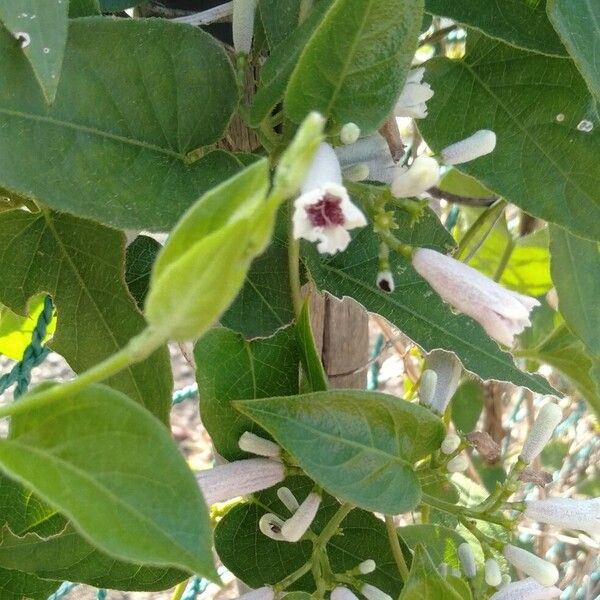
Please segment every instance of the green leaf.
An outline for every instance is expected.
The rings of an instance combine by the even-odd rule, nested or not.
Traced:
[[[12,416],[10,437],[0,441],[0,465],[4,471],[34,491],[37,495],[62,512],[87,538],[104,551],[121,559],[153,565],[177,567],[212,578],[217,576],[212,561],[208,514],[195,479],[164,426],[144,409],[121,393],[101,385],[95,385],[69,397],[48,401],[41,395],[0,409],[0,416]]]
[[[552,276],[559,299],[559,310],[570,330],[582,340],[592,356],[600,356],[600,249],[597,243],[582,239],[561,228],[552,226],[550,230],[550,246],[552,257]]]
[[[290,327],[280,331],[270,338],[248,341],[235,332],[225,329],[214,329],[206,333],[195,345],[194,354],[197,367],[196,373],[201,401],[200,406],[202,421],[207,430],[218,453],[228,460],[234,460],[247,456],[238,446],[239,437],[246,431],[252,431],[260,435],[266,435],[254,422],[234,409],[231,402],[240,398],[260,398],[272,396],[297,394],[298,390],[299,364],[298,347],[295,328]]]
[[[399,597],[399,600],[437,600],[442,598],[445,600],[465,600],[466,596],[458,593],[453,586],[441,577],[423,545],[417,544],[415,553],[408,579]],[[465,583],[465,587],[468,593],[469,589]]]
[[[29,62],[43,92],[46,101],[49,105],[54,101],[60,77],[67,37],[68,15],[68,0],[59,2],[46,0],[4,0],[0,5],[0,20],[13,37],[11,44],[12,53],[22,54]],[[26,38],[27,42],[18,42]]]
[[[65,358],[76,373],[83,372],[124,347],[130,339],[145,328],[145,322],[126,288],[122,273],[124,261],[124,237],[122,233],[95,223],[63,214],[45,211],[34,214],[19,210],[0,213],[0,300],[18,314],[25,314],[29,298],[43,291],[51,294],[58,314],[58,326],[50,346]],[[167,348],[163,348],[141,363],[133,365],[107,380],[108,384],[122,391],[144,406],[167,424],[171,402],[172,378]]]
[[[388,514],[397,514],[409,511],[419,503],[421,489],[413,467],[414,462],[426,456],[440,446],[444,433],[443,424],[429,410],[392,396],[370,392],[348,390],[311,393],[304,395],[234,402],[234,406],[268,431],[283,448],[290,453],[308,475],[335,496],[365,509]]]
[[[343,253],[331,258],[322,258],[313,247],[305,245],[304,261],[310,276],[320,290],[326,290],[337,297],[350,296],[365,306],[368,311],[382,315],[426,351],[441,348],[454,352],[467,370],[475,373],[482,378],[509,381],[543,393],[551,393],[551,387],[541,377],[522,372],[514,364],[510,355],[502,350],[487,336],[478,323],[463,315],[456,315],[430,288],[406,260],[396,254],[391,256],[391,266],[396,282],[396,291],[389,295],[376,287],[375,282],[378,266],[379,239],[368,226],[355,234],[349,248]],[[427,246],[445,253],[453,245],[453,240],[432,211],[427,211],[418,223],[411,228],[409,214],[399,210],[396,217],[400,228],[395,232],[401,241],[414,246]]]
[[[478,421],[484,406],[485,399],[485,395],[481,386],[478,382],[470,381],[465,381],[459,386],[451,400],[451,410],[452,420],[459,431],[467,433],[473,431]]]
[[[298,321],[297,326],[298,343],[300,350],[300,355],[304,371],[310,390],[314,392],[325,391],[328,389],[328,380],[320,357],[316,350],[315,342],[311,326],[309,307],[309,299],[304,302]]]
[[[105,17],[90,17],[71,21],[61,80],[54,104],[48,109],[25,59],[10,33],[0,31],[0,77],[5,83],[0,89],[0,186],[39,201],[53,208],[124,228],[167,230],[201,194],[232,174],[240,167],[238,161],[222,151],[212,152],[192,164],[185,157],[192,150],[212,144],[221,137],[237,104],[237,90],[233,70],[223,49],[211,36],[197,28],[160,19],[117,19]]]
[[[600,199],[596,191],[600,185],[600,172],[597,167],[600,150],[600,129],[593,102],[583,80],[570,61],[522,51],[476,34],[469,34],[468,55],[462,60],[436,58],[427,63],[426,78],[436,93],[428,103],[429,117],[420,122],[420,129],[434,151],[439,151],[449,144],[465,138],[480,129],[491,129],[497,133],[497,145],[492,153],[460,166],[460,170],[476,178],[489,188],[532,215],[560,225],[583,237],[600,239]],[[597,125],[592,132],[578,131],[577,126],[582,119],[589,119]],[[465,118],[456,119],[452,107],[461,106]]]
[[[550,19],[572,58],[586,81],[593,95],[600,101],[600,72],[598,66],[600,62],[600,48],[598,41],[600,34],[600,3],[591,1],[573,3],[563,0],[548,0],[547,12]]]
[[[73,18],[89,16],[96,16],[100,14],[100,9],[99,0],[69,0],[69,18]]]
[[[141,311],[149,288],[151,270],[157,255],[162,247],[160,243],[153,238],[145,235],[140,235],[126,247],[125,280],[129,291],[135,300],[138,307]]]
[[[355,122],[365,134],[375,131],[387,117],[399,96],[416,47],[423,14],[423,0],[337,0],[328,12],[302,53],[286,90],[284,108],[289,118],[298,123],[311,111],[316,110],[340,124]]]
[[[426,0],[426,10],[436,15],[446,16],[480,30],[489,36],[505,41],[520,48],[556,56],[567,56],[566,51],[548,19],[544,0],[531,7],[525,0],[501,0],[497,2],[491,2],[487,0]]]
[[[298,27],[302,0],[259,0],[258,5],[269,46],[273,48],[285,39]]]
[[[100,4],[103,12],[116,12],[142,4],[144,0],[100,0]]]
[[[60,585],[60,581],[49,581],[43,580],[31,575],[15,570],[0,569],[0,597],[4,600],[46,600]]]
[[[454,530],[440,525],[424,524],[410,525],[404,526],[398,529],[398,533],[411,550],[415,551],[419,544],[423,544],[427,549],[428,553],[435,565],[444,563],[453,568],[460,568],[460,562],[457,551],[459,545],[466,541]]]

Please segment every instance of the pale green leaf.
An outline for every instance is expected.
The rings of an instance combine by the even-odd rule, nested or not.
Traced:
[[[418,544],[424,544],[429,555],[435,564],[445,563],[453,568],[460,568],[460,562],[457,551],[459,545],[465,541],[455,530],[440,525],[428,524],[420,524],[416,525],[407,525],[398,529],[398,533],[411,550],[415,550]]]

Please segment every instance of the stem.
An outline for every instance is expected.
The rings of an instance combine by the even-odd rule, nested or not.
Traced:
[[[470,261],[477,252],[495,226],[497,222],[503,213],[505,205],[505,201],[500,201],[495,203],[484,211],[479,216],[467,231],[460,241],[458,249],[456,253],[456,258],[466,263]],[[470,249],[469,246],[475,237],[487,222],[491,214],[493,217],[493,222],[481,239]]]
[[[461,505],[452,504],[431,496],[424,494],[422,500],[424,504],[450,514],[460,517],[468,517],[473,519],[485,521],[497,524],[507,529],[512,529],[513,522],[501,516],[493,515],[468,508]]]
[[[385,515],[385,524],[391,549],[399,572],[403,582],[408,581],[409,570],[402,552],[395,524],[392,516],[388,515]]]
[[[274,586],[278,590],[284,590],[307,573],[312,569],[312,560],[309,560],[297,570],[290,574],[280,582]]]
[[[292,218],[293,212],[293,204],[290,200],[289,207],[290,215],[288,221],[288,265],[290,290],[293,307],[297,319],[300,315],[302,308],[301,286],[300,279],[300,249],[299,240],[294,239],[293,230],[293,222]]]
[[[315,547],[324,548],[330,539],[335,535],[339,528],[339,527],[348,514],[354,509],[354,505],[347,503],[341,504],[341,506],[319,535],[315,543]]]
[[[500,261],[495,272],[493,276],[493,280],[497,282],[501,279],[502,275],[505,270],[512,255],[513,251],[515,247],[515,241],[511,238],[508,242],[500,259]]]
[[[185,580],[177,585],[175,589],[171,598],[171,600],[181,600],[182,596],[185,591],[188,581],[189,580]]]

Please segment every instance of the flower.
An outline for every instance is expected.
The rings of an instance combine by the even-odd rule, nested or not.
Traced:
[[[517,568],[533,578],[540,584],[544,586],[552,586],[558,581],[559,575],[558,571],[555,565],[543,559],[528,551],[510,544],[508,544],[504,547],[503,554],[506,559]]]
[[[352,591],[347,588],[343,586],[338,586],[332,590],[330,597],[331,600],[358,600],[358,598]]]
[[[245,431],[239,439],[238,444],[241,450],[264,457],[276,457],[280,455],[281,451],[280,447],[274,442],[258,436],[251,432]]]
[[[394,111],[395,116],[400,117],[410,117],[416,119],[421,119],[427,117],[427,108],[426,103],[434,94],[429,84],[422,82],[423,77],[425,70],[424,66],[410,71],[407,78],[403,89],[397,101]]]
[[[286,474],[284,465],[279,462],[262,458],[256,458],[232,462],[199,472],[196,477],[206,502],[209,506],[218,502],[223,502],[239,496],[242,496],[266,489],[284,480]]]
[[[397,168],[396,164],[393,159],[388,145],[384,137],[378,133],[359,139],[356,143],[346,146],[336,147],[335,152],[344,170],[344,174],[346,175],[347,170],[355,165],[361,165],[361,170],[365,164],[369,170],[368,176],[370,180],[377,181],[388,184],[392,182],[396,172]]]
[[[439,183],[440,178],[439,169],[439,165],[436,160],[431,157],[425,155],[421,155],[416,158],[410,167],[403,166],[399,168],[399,173],[392,182],[391,189],[392,194],[398,198],[403,198],[417,196]]]
[[[566,498],[555,498],[527,502],[524,514],[531,519],[558,527],[585,531],[591,537],[600,541],[600,498],[581,500]]]
[[[559,406],[551,402],[547,402],[540,410],[525,440],[520,456],[527,464],[538,456],[549,441],[556,427],[562,419],[562,412]]]
[[[455,354],[437,349],[428,354],[425,360],[425,368],[435,373],[436,377],[436,383],[432,392],[429,403],[432,409],[439,414],[444,414],[448,405],[458,386],[462,372],[461,364]]]
[[[348,230],[366,225],[367,221],[362,212],[352,203],[346,190],[342,184],[341,168],[333,148],[327,144],[321,143],[301,187],[302,194],[294,202],[293,233],[295,239],[302,238],[312,242],[319,242],[317,247],[319,252],[332,254],[346,249],[351,239]]]
[[[528,578],[507,585],[493,595],[489,600],[552,600],[560,597],[562,591],[558,588],[553,586],[549,587],[545,587],[532,578]]]
[[[462,439],[455,433],[452,432],[447,434],[441,445],[441,452],[444,454],[449,455],[453,453],[457,450],[460,445]]]
[[[280,487],[277,491],[277,495],[279,499],[290,512],[293,513],[298,509],[299,505],[297,500],[294,495],[289,488],[285,487]]]
[[[374,572],[376,568],[376,564],[374,560],[368,559],[359,564],[357,568],[360,574],[365,575]]]
[[[490,130],[480,130],[469,137],[453,144],[443,149],[440,154],[444,163],[448,165],[453,165],[468,162],[487,154],[491,153],[495,148],[496,144],[496,133]]]
[[[312,523],[318,511],[321,501],[321,496],[315,492],[311,492],[302,503],[290,519],[286,520],[281,529],[282,534],[288,541],[295,542],[301,539]]]
[[[478,321],[490,337],[507,346],[512,346],[514,337],[530,325],[529,312],[540,303],[535,299],[506,289],[469,266],[448,256],[427,248],[418,248],[413,252],[412,263],[416,270],[442,298],[456,309]]]
[[[253,590],[240,596],[237,600],[274,600],[275,595],[272,586],[263,586],[263,587]]]
[[[236,52],[245,54],[249,54],[251,49],[254,28],[255,14],[258,0],[233,0],[233,7],[232,28],[233,38],[233,42]]]
[[[363,595],[369,600],[392,600],[391,596],[390,596],[378,588],[368,583],[364,583],[360,590]]]
[[[475,577],[477,573],[477,567],[474,555],[473,550],[470,544],[465,542],[458,546],[458,556],[466,577],[471,579]]]
[[[395,290],[395,285],[393,275],[390,270],[384,271],[379,271],[377,275],[376,282],[377,287],[381,290],[387,293],[391,293]]]
[[[278,541],[288,541],[281,532],[284,522],[284,521],[277,516],[271,513],[265,513],[259,520],[259,529],[263,534],[271,539]]]
[[[348,145],[353,144],[359,139],[361,131],[358,125],[354,123],[349,122],[342,127],[340,131],[340,140],[343,144]]]
[[[484,567],[484,575],[485,581],[488,585],[492,587],[496,587],[500,585],[502,581],[502,574],[498,562],[494,559],[486,559]]]

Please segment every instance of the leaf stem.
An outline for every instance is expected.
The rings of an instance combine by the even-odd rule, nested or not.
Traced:
[[[385,515],[385,522],[389,543],[399,572],[403,582],[407,581],[409,574],[409,570],[404,557],[400,544],[395,524],[392,515]]]
[[[346,516],[354,509],[354,505],[347,503],[343,503],[332,518],[321,532],[315,542],[315,547],[324,548],[331,538],[335,535]]]
[[[182,597],[185,591],[187,584],[189,580],[185,580],[185,581],[179,583],[175,588],[173,593],[171,597],[171,600],[181,600]]]
[[[291,297],[295,316],[299,319],[302,309],[301,285],[300,280],[300,249],[299,240],[294,239],[293,230],[293,203],[290,199],[289,205],[288,234],[288,273]]]

